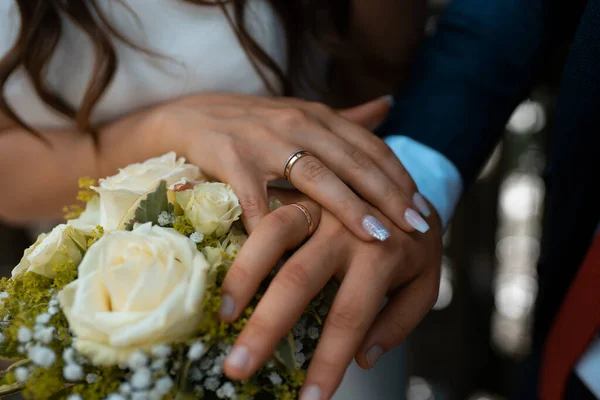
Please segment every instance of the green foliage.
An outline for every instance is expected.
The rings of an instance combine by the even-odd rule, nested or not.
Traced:
[[[195,230],[190,220],[186,217],[182,215],[183,216],[177,216],[175,221],[173,225],[173,228],[181,234],[188,237],[195,232]]]
[[[294,339],[293,335],[290,333],[281,340],[275,351],[275,358],[281,363],[290,371],[297,370],[297,364],[295,358],[295,348]]]
[[[141,200],[140,204],[135,212],[135,222],[142,223],[151,222],[154,224],[158,224],[158,218],[161,212],[174,213],[174,207],[168,200],[166,181],[161,181],[158,187],[155,191],[148,194],[145,199]]]

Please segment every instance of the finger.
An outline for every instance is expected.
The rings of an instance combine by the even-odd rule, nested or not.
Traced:
[[[435,304],[439,286],[439,279],[433,275],[422,277],[414,281],[403,288],[393,297],[379,314],[366,336],[356,356],[357,363],[363,368],[367,369],[372,368],[380,357],[386,352],[401,344],[416,327]]]
[[[374,273],[376,269],[354,265],[344,280],[327,317],[324,329],[311,362],[300,398],[309,393],[319,394],[318,399],[328,399],[332,396],[339,385],[347,368],[363,340],[365,334],[373,322],[382,303],[388,286],[387,277],[383,274]]]
[[[253,175],[247,171],[238,171],[230,176],[228,181],[237,197],[242,208],[242,220],[248,233],[252,234],[261,221],[270,213],[268,202],[266,184],[265,182],[260,182],[256,179],[256,175]]]
[[[419,210],[426,216],[431,215],[424,197],[418,193],[413,180],[390,148],[381,140],[365,129],[334,114],[325,106],[301,103],[297,100],[287,99],[286,101],[299,107],[311,107],[314,114],[319,115],[320,123],[309,124],[309,126],[300,126],[296,129],[320,131],[322,136],[327,139],[319,143],[319,147],[309,141],[300,144],[312,151],[321,161],[356,192],[381,211],[399,227],[406,232],[410,233],[416,230],[424,233],[429,229],[429,225],[414,208]],[[301,140],[309,135],[298,135]],[[345,224],[354,231],[352,225]],[[331,212],[335,211],[326,206]],[[341,217],[341,221],[347,221]]]
[[[352,191],[342,180],[317,158],[312,155],[305,155],[297,160],[293,165],[289,175],[290,181],[296,188],[316,201],[333,214],[349,228],[355,235],[363,240],[368,241],[375,239],[384,241],[391,235],[384,225],[377,218],[373,216],[367,204]],[[288,150],[290,155],[293,152]]]
[[[225,361],[225,373],[232,379],[246,379],[253,375],[264,362],[271,357],[281,338],[291,329],[313,297],[322,289],[329,280],[336,268],[344,260],[334,259],[333,255],[338,253],[336,244],[323,239],[317,231],[314,237],[289,259],[273,280],[236,342],[232,350]]]
[[[392,99],[392,96],[384,96],[354,107],[340,110],[337,111],[338,115],[363,127],[371,131],[375,130],[386,118],[389,112]]]
[[[222,304],[219,314],[222,319],[230,322],[236,320],[255,294],[260,284],[285,253],[285,251],[298,247],[309,235],[307,218],[303,211],[293,205],[286,205],[274,211],[265,217],[245,243],[228,272],[222,286],[223,296]],[[304,197],[296,203],[306,207],[312,219],[313,229],[319,224],[321,209],[316,202]]]

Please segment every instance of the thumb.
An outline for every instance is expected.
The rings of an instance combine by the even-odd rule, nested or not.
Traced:
[[[359,105],[354,107],[340,110],[338,110],[338,115],[344,118],[362,126],[371,131],[375,129],[384,121],[388,114],[391,107],[392,97],[391,95],[389,96],[384,96]]]

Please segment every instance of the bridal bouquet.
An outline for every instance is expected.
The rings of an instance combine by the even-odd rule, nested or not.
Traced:
[[[223,323],[217,316],[221,300],[220,285],[247,236],[239,219],[242,211],[237,198],[228,185],[203,179],[198,168],[171,154],[126,167],[117,174],[96,183],[88,179],[81,179],[79,199],[87,202],[86,208],[71,207],[69,221],[40,236],[12,272],[12,278],[0,280],[0,357],[15,361],[1,376],[0,397],[22,391],[25,398],[42,399],[218,399],[295,399],[302,384],[303,370],[315,348],[330,298],[323,293],[315,298],[293,330],[279,345],[272,359],[252,379],[241,382],[228,381],[222,370],[224,358],[277,270],[267,279],[242,317],[233,324]],[[273,199],[272,209],[281,204]]]

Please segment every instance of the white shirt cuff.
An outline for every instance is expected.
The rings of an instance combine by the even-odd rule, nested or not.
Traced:
[[[415,182],[420,193],[428,199],[435,208],[439,215],[444,229],[446,229],[462,193],[463,189],[463,183],[459,172],[452,162],[440,153],[410,138],[403,136],[391,136],[384,139],[402,163]]]

